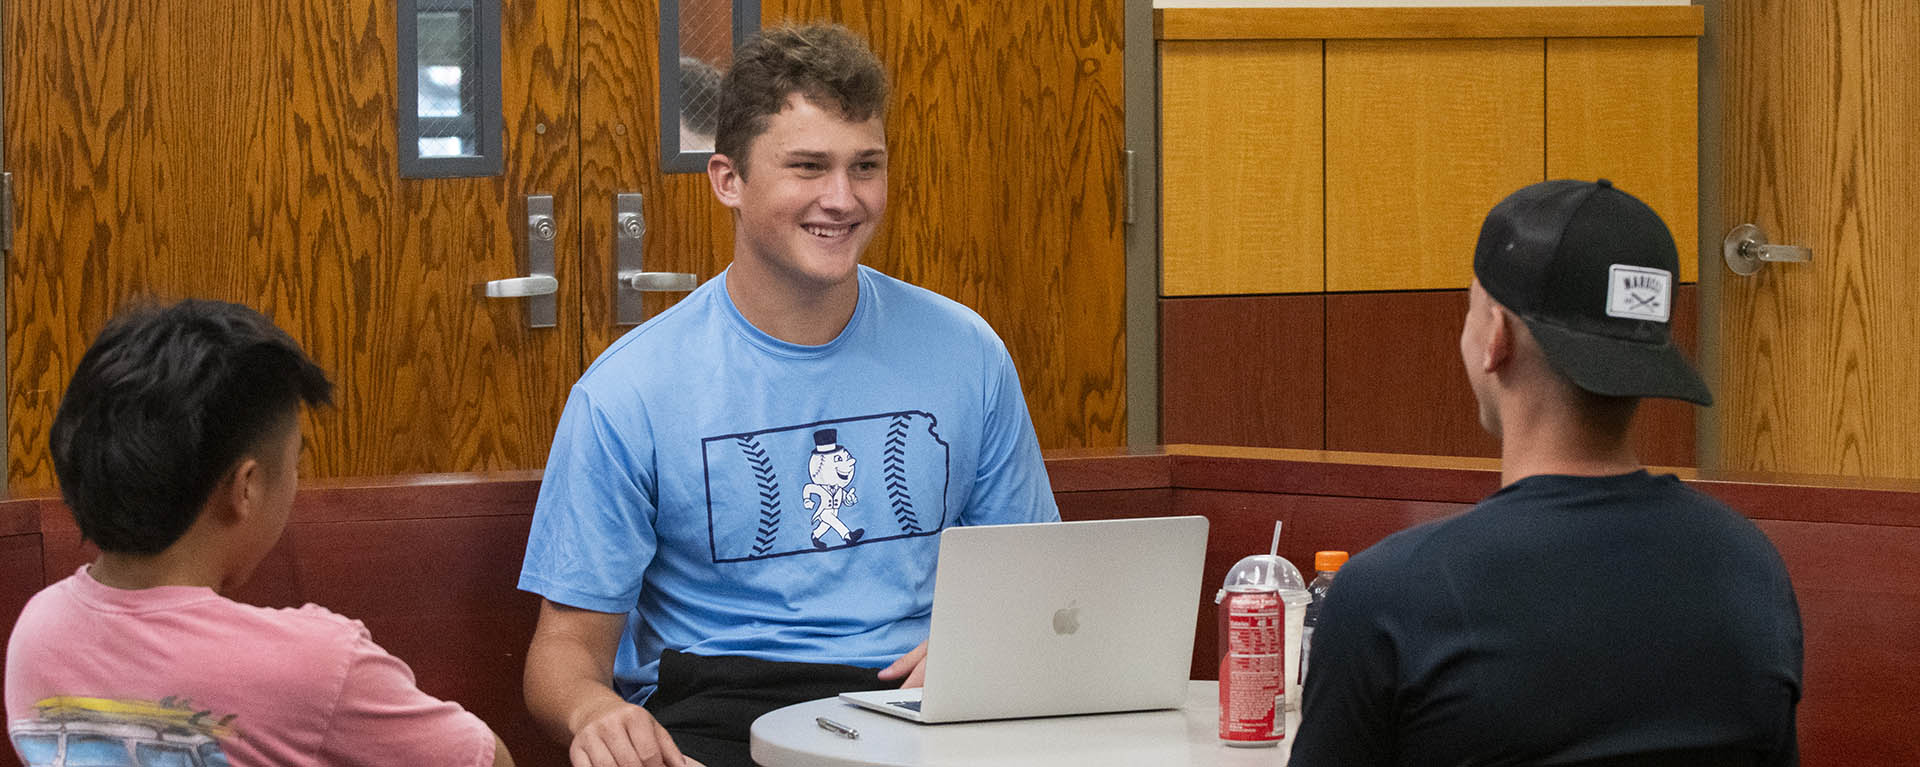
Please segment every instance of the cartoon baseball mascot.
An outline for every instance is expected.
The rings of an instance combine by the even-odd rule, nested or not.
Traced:
[[[851,484],[856,461],[845,447],[837,443],[837,429],[820,429],[813,434],[815,446],[808,460],[808,472],[812,481],[802,488],[803,507],[812,511],[813,529],[809,535],[816,550],[829,548],[823,537],[830,530],[838,534],[844,543],[849,545],[859,541],[865,533],[865,528],[849,529],[840,519],[841,509],[857,504],[857,494]]]

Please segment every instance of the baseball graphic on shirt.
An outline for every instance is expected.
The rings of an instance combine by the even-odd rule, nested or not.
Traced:
[[[837,556],[873,545],[936,534],[950,522],[948,506],[950,448],[931,412],[909,410],[837,418],[702,438],[708,530],[713,562],[742,562],[799,555]]]
[[[829,547],[823,536],[830,532],[837,534],[842,542],[849,545],[859,541],[865,534],[864,528],[850,529],[840,518],[841,509],[857,504],[857,492],[851,485],[856,461],[846,448],[837,444],[837,429],[820,429],[813,434],[815,447],[808,459],[808,474],[812,481],[802,488],[803,507],[812,511],[810,540],[817,550]]]

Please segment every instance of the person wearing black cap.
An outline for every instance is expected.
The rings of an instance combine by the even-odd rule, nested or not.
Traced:
[[[1712,394],[1669,339],[1677,252],[1669,231],[1650,207],[1608,183],[1559,180],[1527,186],[1495,206],[1481,228],[1460,351],[1484,428],[1501,439],[1503,488],[1463,515],[1397,533],[1350,560],[1321,612],[1291,765],[1534,764],[1575,765],[1797,765],[1795,710],[1801,691],[1802,637],[1797,605],[1781,557],[1753,523],[1716,501],[1639,465],[1627,434],[1639,398],[1664,396],[1709,406]]]

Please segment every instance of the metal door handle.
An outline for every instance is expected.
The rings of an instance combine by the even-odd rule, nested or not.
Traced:
[[[677,292],[694,290],[698,283],[697,275],[691,273],[651,272],[644,269],[644,238],[646,230],[643,209],[643,195],[638,193],[618,193],[616,197],[614,228],[616,255],[616,325],[637,325],[646,319],[642,295],[646,292]]]
[[[537,275],[488,281],[485,285],[485,296],[492,298],[520,298],[555,294],[558,290],[558,280],[551,276]]]
[[[559,230],[553,215],[553,195],[530,195],[526,198],[527,220],[524,236],[528,262],[528,276],[489,281],[485,283],[485,296],[492,298],[519,298],[525,301],[529,328],[554,327],[557,323],[557,295],[559,284],[554,274],[554,244]]]
[[[1811,248],[1802,246],[1769,244],[1765,232],[1754,224],[1742,224],[1731,231],[1723,242],[1723,257],[1729,269],[1738,275],[1749,276],[1759,271],[1766,262],[1812,262],[1813,254]]]
[[[622,271],[619,276],[621,286],[624,290],[643,292],[677,292],[690,291],[697,287],[696,275],[689,273]]]

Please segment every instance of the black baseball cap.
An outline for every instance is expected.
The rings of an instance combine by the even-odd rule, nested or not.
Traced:
[[[1489,295],[1524,321],[1543,350],[1550,366],[1584,390],[1606,396],[1674,398],[1708,406],[1713,396],[1696,371],[1672,343],[1669,324],[1678,272],[1678,252],[1668,228],[1649,206],[1602,179],[1598,181],[1554,180],[1529,185],[1496,204],[1482,225],[1475,253],[1474,274]]]

